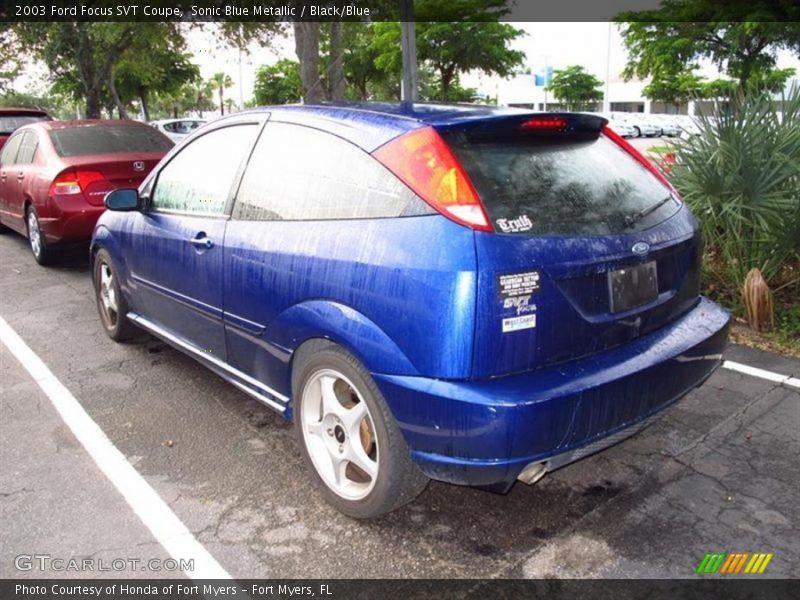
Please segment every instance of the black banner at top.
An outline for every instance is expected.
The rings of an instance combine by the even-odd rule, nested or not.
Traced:
[[[400,0],[124,0],[1,0],[0,5],[0,22],[31,21],[105,21],[134,22],[138,21],[209,22],[228,21],[237,22],[350,21],[400,21]],[[624,11],[643,11],[657,9],[661,0],[504,0],[488,1],[486,9],[465,11],[466,2],[459,0],[415,0],[415,21],[442,22],[465,21],[497,21],[519,22],[576,21],[610,21]],[[752,8],[742,0],[724,0],[729,20],[737,20],[731,6],[742,5],[742,20],[752,20]],[[708,6],[708,0],[677,0],[688,5],[705,1]]]

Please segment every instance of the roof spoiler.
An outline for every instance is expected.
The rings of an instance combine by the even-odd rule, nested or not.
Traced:
[[[487,141],[520,141],[530,137],[596,139],[609,121],[599,115],[565,112],[543,112],[512,115],[493,116],[450,125],[435,126],[439,131],[450,133],[460,133],[466,135],[469,140],[474,142]]]

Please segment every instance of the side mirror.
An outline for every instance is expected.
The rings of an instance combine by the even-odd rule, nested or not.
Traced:
[[[141,202],[137,189],[118,189],[108,193],[105,197],[104,204],[108,210],[126,212],[141,210]]]

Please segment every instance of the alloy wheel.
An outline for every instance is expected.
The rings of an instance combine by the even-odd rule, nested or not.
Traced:
[[[337,495],[347,500],[359,500],[365,498],[375,486],[379,470],[377,437],[369,408],[358,390],[344,375],[332,369],[322,369],[309,377],[303,390],[300,415],[303,439],[312,462],[321,479]]]

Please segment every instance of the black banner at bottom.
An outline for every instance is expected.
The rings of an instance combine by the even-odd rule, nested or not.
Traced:
[[[584,598],[626,600],[658,600],[723,598],[727,600],[780,600],[800,597],[800,580],[739,578],[704,578],[669,580],[429,580],[343,580],[197,580],[167,579],[151,580],[77,579],[0,580],[0,597],[4,600],[81,600],[85,599],[112,600],[199,600],[236,598],[242,600],[365,600],[369,599],[406,600],[434,598],[438,599],[544,599],[551,600]]]

